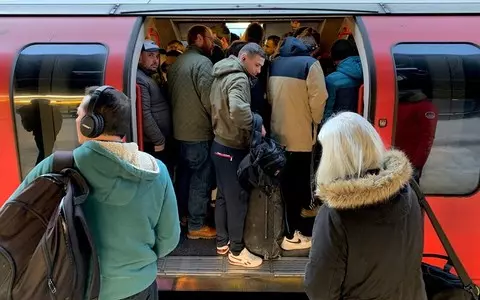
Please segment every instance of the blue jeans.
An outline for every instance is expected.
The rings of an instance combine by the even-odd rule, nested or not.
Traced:
[[[210,154],[211,141],[193,142],[179,141],[179,154],[176,185],[180,214],[181,216],[186,215],[188,209],[188,229],[191,231],[201,229],[205,224],[208,205],[211,199],[211,195],[214,184],[214,180],[215,176]]]

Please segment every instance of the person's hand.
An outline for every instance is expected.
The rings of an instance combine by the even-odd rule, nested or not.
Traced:
[[[262,137],[265,137],[266,135],[266,130],[264,126],[262,124]]]
[[[156,152],[160,152],[164,150],[165,149],[165,145],[163,144],[161,145],[155,145],[154,147],[154,151]]]

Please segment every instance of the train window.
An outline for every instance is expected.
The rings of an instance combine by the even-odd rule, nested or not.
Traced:
[[[77,107],[82,99],[86,86],[103,85],[107,54],[107,50],[105,46],[98,44],[34,44],[23,49],[20,53],[15,66],[13,82],[13,96],[18,147],[22,177],[25,177],[36,164],[56,150],[71,150],[78,146],[75,121]]]
[[[393,49],[396,72],[397,89],[396,126],[394,145],[405,152],[410,159],[415,169],[415,176],[419,178],[422,189],[426,194],[451,195],[469,195],[477,190],[480,177],[480,136],[478,128],[480,128],[480,48],[471,44],[448,44],[433,43],[429,44],[398,44]]]

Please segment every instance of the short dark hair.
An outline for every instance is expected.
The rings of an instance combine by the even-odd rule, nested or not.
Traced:
[[[232,42],[240,40],[240,38],[237,34],[233,33],[231,33],[231,42],[234,43]]]
[[[211,28],[212,32],[216,34],[216,35],[219,39],[226,38],[227,42],[230,43],[231,39],[231,34],[229,28],[223,23],[224,24],[219,24],[212,27]]]
[[[240,51],[248,42],[240,40],[236,40],[238,41],[234,41],[226,51],[226,57],[228,57],[231,55],[237,56],[237,58]]]
[[[258,23],[250,23],[246,29],[245,34],[245,41],[259,44],[262,42],[264,35],[264,30],[262,26]]]
[[[245,53],[249,56],[253,56],[258,55],[263,58],[266,58],[266,55],[262,47],[256,43],[251,42],[242,47],[238,54],[239,55]]]
[[[197,35],[199,35],[199,34],[203,37],[205,37],[206,33],[209,29],[209,28],[203,25],[193,25],[188,31],[187,37],[187,41],[188,45],[193,45],[197,39]]]
[[[93,112],[100,115],[104,118],[104,130],[103,134],[122,137],[126,136],[130,130],[131,110],[131,101],[124,93],[116,89],[108,89],[103,92],[101,96],[97,101]],[[85,95],[89,96],[93,95],[98,86],[90,86],[85,89]],[[85,103],[82,107],[86,112],[89,103]]]
[[[279,36],[275,35],[271,35],[267,37],[267,40],[272,40],[276,46],[277,44],[278,46],[278,42],[279,43],[281,38]]]
[[[354,56],[359,55],[355,46],[351,41],[343,39],[339,40],[335,41],[331,48],[331,58],[335,61],[340,61],[351,56]]]

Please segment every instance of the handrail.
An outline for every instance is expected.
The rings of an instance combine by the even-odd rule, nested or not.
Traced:
[[[143,142],[144,144],[143,137],[143,113],[142,106],[141,91],[140,87],[137,83],[136,86],[136,111],[137,131],[137,137],[138,141],[137,141],[139,149],[139,150],[143,151],[144,147]]]

